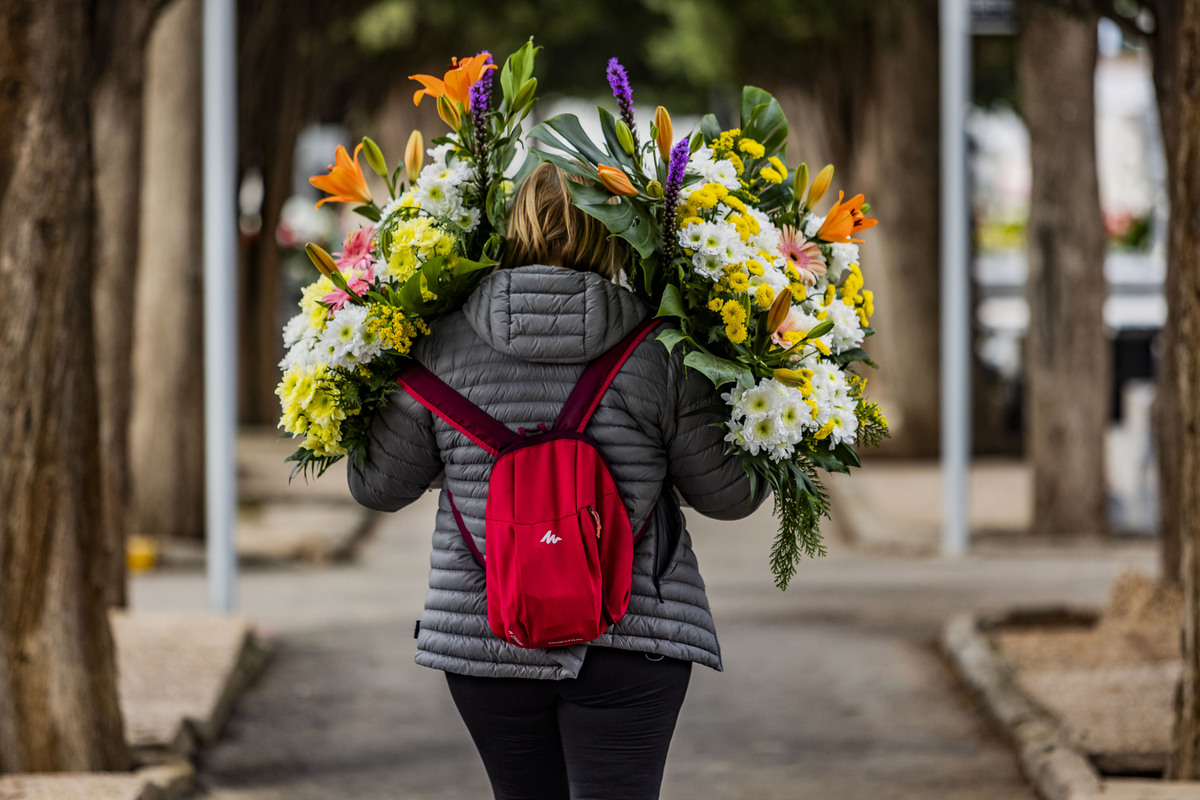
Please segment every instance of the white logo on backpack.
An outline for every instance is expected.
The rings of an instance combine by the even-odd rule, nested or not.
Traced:
[[[555,536],[552,532],[552,530],[548,530],[545,535],[541,538],[540,542],[543,543],[555,544],[561,541],[561,537]]]

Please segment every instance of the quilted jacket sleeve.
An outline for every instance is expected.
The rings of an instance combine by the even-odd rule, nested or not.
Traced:
[[[740,455],[727,453],[728,446],[724,439],[724,429],[720,425],[724,404],[709,380],[697,371],[683,368],[678,357],[671,357],[668,380],[676,396],[673,418],[667,420],[664,426],[671,481],[690,505],[699,513],[717,519],[730,520],[743,518],[754,512],[767,496],[768,488],[762,481],[752,495],[750,480],[742,468]],[[699,413],[702,409],[714,409],[710,412]]]
[[[431,413],[402,390],[398,389],[392,393],[387,405],[376,413],[370,428],[363,464],[359,467],[354,457],[349,457],[348,482],[352,496],[363,506],[382,511],[396,511],[418,499],[443,469],[433,430]]]

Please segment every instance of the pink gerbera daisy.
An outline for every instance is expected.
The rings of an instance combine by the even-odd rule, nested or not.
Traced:
[[[826,273],[826,262],[817,243],[806,239],[795,229],[789,226],[785,226],[780,229],[779,251],[800,274],[802,282],[810,286],[814,285],[819,277]]]
[[[335,258],[340,271],[347,273],[353,271],[360,271],[364,273],[369,273],[372,263],[371,255],[375,244],[373,227],[367,226],[354,231],[347,235],[343,247],[343,252]]]

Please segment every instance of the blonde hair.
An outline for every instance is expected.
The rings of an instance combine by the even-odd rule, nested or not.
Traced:
[[[555,165],[544,161],[527,176],[514,198],[506,233],[507,249],[504,262],[508,268],[533,264],[558,264],[575,270],[595,272],[611,280],[618,275],[627,257],[627,248],[624,241],[611,235],[603,223],[574,206],[566,182],[569,178]]]

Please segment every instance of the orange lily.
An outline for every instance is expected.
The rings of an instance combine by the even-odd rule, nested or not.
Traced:
[[[352,160],[343,145],[339,145],[335,152],[335,164],[328,167],[329,173],[325,175],[318,175],[310,177],[310,183],[319,190],[326,192],[331,196],[322,198],[316,205],[318,209],[326,202],[354,202],[368,205],[374,200],[366,183],[362,169],[358,162],[358,156],[364,145],[360,143],[355,149]]]
[[[487,70],[496,68],[495,64],[486,64],[487,54],[480,54],[463,59],[453,58],[451,70],[447,71],[442,79],[427,74],[409,75],[410,79],[419,81],[425,88],[414,92],[414,105],[419,105],[423,96],[427,95],[436,99],[444,94],[452,102],[465,106],[469,101],[469,89]]]
[[[664,107],[658,105],[654,117],[654,123],[658,130],[658,135],[655,140],[663,161],[669,163],[673,132],[672,123],[669,113]]]
[[[858,194],[843,203],[844,192],[839,191],[839,198],[831,208],[816,235],[817,239],[829,242],[862,242],[851,235],[878,225],[878,220],[866,217],[861,209],[865,199],[863,194]]]
[[[598,165],[599,180],[604,187],[614,194],[621,196],[636,196],[638,192],[625,172],[618,168],[606,165]]]

